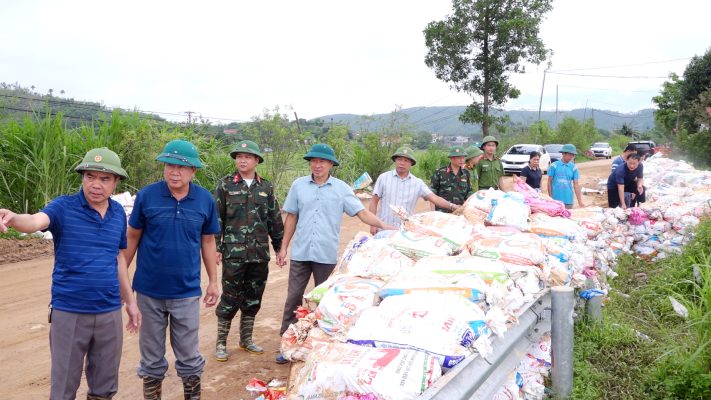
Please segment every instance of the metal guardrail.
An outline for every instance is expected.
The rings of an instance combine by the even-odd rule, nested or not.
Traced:
[[[496,392],[500,389],[510,372],[514,370],[520,361],[525,356],[532,344],[538,343],[543,333],[549,331],[551,326],[551,293],[548,292],[531,305],[519,318],[519,323],[506,332],[503,338],[495,337],[492,341],[493,352],[487,357],[476,356],[468,358],[447,372],[420,396],[417,400],[491,399]]]

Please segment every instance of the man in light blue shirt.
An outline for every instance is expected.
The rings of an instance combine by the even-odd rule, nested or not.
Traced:
[[[574,158],[577,153],[575,146],[571,144],[565,144],[561,149],[562,159],[551,164],[548,171],[548,193],[553,199],[558,200],[564,203],[567,209],[572,209],[574,204],[574,194],[578,201],[580,207],[585,207],[582,196],[579,184],[579,172],[577,166],[574,162]]]
[[[311,175],[298,178],[292,184],[282,209],[287,213],[284,223],[284,236],[281,248],[277,256],[277,264],[281,267],[286,265],[286,253],[291,240],[295,237],[291,253],[288,289],[280,332],[280,336],[285,332],[290,324],[296,322],[295,309],[302,304],[302,296],[313,273],[315,286],[325,281],[334,269],[337,261],[339,231],[343,212],[352,217],[357,216],[363,223],[383,229],[395,229],[382,221],[363,206],[348,184],[330,175],[331,168],[339,165],[333,149],[325,144],[315,144],[303,158],[309,162]],[[279,353],[276,362],[281,363],[289,362]]]

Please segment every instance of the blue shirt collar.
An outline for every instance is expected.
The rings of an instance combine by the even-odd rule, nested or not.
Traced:
[[[163,180],[164,181],[159,181],[162,183],[161,184],[160,188],[162,196],[167,197],[172,197],[172,195],[168,187],[167,182]],[[189,189],[188,193],[185,198],[192,199],[194,199],[194,186],[193,182],[189,182]]]
[[[81,206],[88,209],[94,210],[94,209],[87,201],[83,192],[83,187],[79,189],[78,196]],[[112,211],[112,203],[110,197],[108,200],[108,204],[107,213],[111,211]]]
[[[327,180],[323,185],[328,185],[332,184],[333,180],[334,179],[332,175],[329,174],[329,176]],[[317,182],[315,182],[313,174],[311,174],[309,175],[310,179],[310,183],[316,184],[319,185]]]

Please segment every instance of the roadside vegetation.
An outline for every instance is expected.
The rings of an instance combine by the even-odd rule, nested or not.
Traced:
[[[604,321],[599,323],[577,323],[575,330],[575,347],[573,399],[711,399],[711,220],[706,219],[699,225],[694,240],[684,248],[683,253],[657,262],[650,262],[630,256],[620,256],[616,270],[620,275],[610,282],[613,289],[603,310]],[[674,311],[670,297],[682,304],[688,311],[688,317],[683,317]]]

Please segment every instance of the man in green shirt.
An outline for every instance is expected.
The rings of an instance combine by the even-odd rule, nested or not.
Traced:
[[[504,171],[501,161],[495,154],[498,146],[498,142],[494,136],[485,136],[482,142],[481,149],[484,153],[483,157],[479,162],[476,167],[477,174],[479,179],[478,185],[480,190],[485,190],[491,188],[500,189],[503,181]]]

